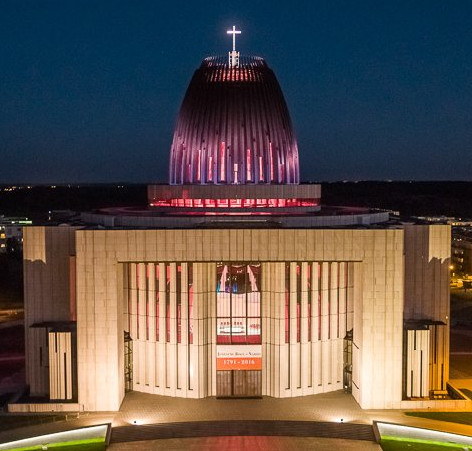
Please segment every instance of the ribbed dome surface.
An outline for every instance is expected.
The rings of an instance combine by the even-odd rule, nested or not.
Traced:
[[[226,57],[209,57],[204,60],[192,78],[181,107],[174,134],[170,157],[169,184],[299,184],[298,149],[289,114],[281,89],[273,72],[261,57],[241,57],[239,67],[229,67]]]

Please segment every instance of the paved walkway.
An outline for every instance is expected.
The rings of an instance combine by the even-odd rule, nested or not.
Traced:
[[[372,424],[372,419],[368,412],[361,409],[352,396],[341,391],[304,397],[280,399],[267,397],[260,399],[218,399],[214,398],[194,399],[175,398],[134,392],[127,394],[119,412],[114,418],[113,425],[118,426],[133,424],[135,420],[145,424],[192,421],[241,420],[289,420],[338,422],[342,417],[344,422]]]
[[[401,411],[367,411],[360,408],[351,395],[338,391],[325,394],[297,398],[285,399],[266,398],[260,399],[236,399],[220,400],[209,398],[196,400],[175,398],[132,392],[127,394],[119,412],[81,414],[79,418],[69,417],[68,421],[20,428],[0,433],[0,443],[7,441],[95,424],[111,422],[117,432],[134,430],[136,440],[148,439],[149,446],[135,449],[161,449],[150,444],[155,442],[156,435],[139,435],[142,431],[141,426],[132,426],[135,422],[140,425],[144,425],[155,434],[159,433],[159,425],[167,425],[168,430],[177,427],[171,423],[179,423],[178,428],[193,428],[195,422],[213,422],[218,421],[235,422],[233,428],[246,422],[281,421],[286,424],[290,422],[323,422],[334,423],[331,429],[353,425],[371,425],[374,420],[384,421],[463,434],[472,436],[472,426],[437,421],[407,416]],[[172,439],[158,439],[167,444],[165,449],[211,449],[211,443],[223,443],[221,436],[213,441],[201,438],[192,439],[188,438]],[[271,443],[268,437],[260,438],[263,433],[256,429],[248,429],[245,433],[260,437],[254,442],[261,446],[267,439],[273,448],[254,447],[249,449],[299,449],[303,446],[285,447],[286,440],[281,438]],[[115,443],[111,449],[130,449],[135,444],[144,442]],[[363,440],[356,443],[365,448],[369,442]],[[242,443],[250,443],[249,437],[245,442],[241,437]],[[187,445],[183,446],[179,440],[184,440]],[[229,440],[236,444],[234,437]],[[339,424],[342,417],[344,425]],[[210,443],[207,448],[204,443]]]
[[[109,446],[108,450],[113,451],[141,451],[145,450],[168,451],[223,451],[239,451],[243,450],[252,451],[282,451],[305,450],[330,451],[337,449],[345,451],[381,451],[381,447],[376,443],[351,440],[301,437],[262,437],[258,436],[246,437],[214,437],[179,439],[164,439],[141,442],[114,443]]]
[[[230,420],[274,420],[330,422],[339,423],[342,417],[344,423],[371,424],[376,420],[427,428],[468,435],[472,436],[472,426],[408,416],[401,410],[362,410],[352,396],[341,391],[303,397],[279,399],[267,397],[260,399],[218,399],[214,398],[196,399],[183,399],[132,392],[126,396],[119,412],[113,418],[113,427],[131,425],[136,421],[142,424],[156,424],[180,422]]]

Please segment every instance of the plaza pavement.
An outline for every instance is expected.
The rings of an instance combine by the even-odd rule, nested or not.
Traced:
[[[250,437],[212,437],[181,439],[175,439],[157,440],[120,443],[114,443],[109,446],[108,450],[113,451],[137,451],[150,450],[175,451],[179,450],[192,451],[238,451],[242,450],[255,451],[281,451],[304,450],[331,451],[338,449],[345,451],[377,451],[382,449],[378,444],[371,442],[363,442],[352,440],[303,437],[268,437],[252,436]]]
[[[96,424],[111,422],[114,428],[133,425],[135,420],[140,425],[203,421],[277,420],[339,423],[342,417],[344,423],[371,424],[374,420],[398,423],[413,426],[440,430],[472,436],[472,426],[406,416],[403,411],[369,410],[362,410],[350,394],[339,391],[324,394],[288,399],[265,398],[261,399],[228,399],[222,400],[210,398],[196,400],[175,398],[132,392],[127,394],[119,412],[91,413],[80,414],[78,418],[74,415],[70,415],[67,421],[31,426],[0,432],[0,443],[8,441]],[[224,437],[200,438],[193,439],[187,438],[141,442],[113,443],[110,450],[133,449],[213,449],[213,442],[220,446]],[[325,439],[302,437],[273,437],[273,441],[265,437],[256,439],[250,449],[260,450],[271,449],[299,449],[305,447],[311,448],[315,442],[318,450],[339,446]],[[380,449],[373,443],[362,441],[351,441],[346,445],[338,445],[345,449]],[[234,445],[224,447],[228,449],[243,449],[250,440],[242,437],[238,440],[232,436],[226,440]]]

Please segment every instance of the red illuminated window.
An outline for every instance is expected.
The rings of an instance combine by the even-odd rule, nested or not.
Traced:
[[[301,264],[297,262],[296,273],[296,293],[297,299],[296,297],[297,305],[297,316],[296,320],[297,328],[297,343],[300,343],[300,332],[301,310]]]
[[[285,343],[290,343],[290,264],[286,262],[285,267]]]
[[[188,199],[176,198],[174,199],[154,199],[149,205],[153,207],[202,208],[214,207],[223,208],[251,208],[255,206],[262,208],[306,207],[314,207],[319,205],[319,199],[300,199],[294,198],[290,199],[278,198],[272,198],[268,199],[264,198],[252,199],[253,198],[233,199],[213,199],[209,198],[205,199]]]
[[[188,267],[188,338],[189,344],[193,344],[193,330],[194,326],[193,313],[193,264],[189,262]]]
[[[246,157],[246,175],[247,181],[251,181],[252,177],[251,170],[251,151],[248,147]]]
[[[212,181],[213,179],[213,158],[214,157],[210,156],[208,158],[208,181]]]
[[[311,329],[312,321],[311,323],[312,307],[312,297],[311,280],[312,264],[308,262],[307,267],[307,308],[308,330],[308,342],[311,342],[312,334]]]
[[[321,336],[322,318],[321,316],[322,312],[321,291],[322,287],[321,278],[321,268],[322,268],[321,264],[317,264],[318,268],[317,275],[318,273],[318,340],[321,340]]]
[[[159,341],[159,264],[156,264],[155,280],[156,300],[156,341]]]
[[[225,176],[226,169],[225,150],[226,149],[225,142],[221,142],[220,147],[220,178],[221,182],[226,180],[226,174]]]
[[[149,340],[150,318],[150,312],[149,291],[149,266],[150,265],[146,264],[146,281],[145,292],[146,312],[146,340]]]
[[[177,339],[177,343],[181,343],[181,298],[182,288],[181,284],[182,280],[182,266],[177,264],[176,279],[176,321]]]
[[[139,310],[140,303],[139,282],[139,265],[135,264],[136,270],[136,286],[137,290],[136,301],[136,319],[137,333],[137,337],[135,337],[139,340],[140,335],[139,331],[140,327],[140,320],[139,322],[140,316],[140,308]]]
[[[200,182],[201,174],[201,149],[199,149],[198,152],[197,169],[197,181]]]
[[[331,337],[331,292],[330,287],[331,289],[331,279],[332,275],[331,272],[331,265],[332,264],[328,263],[328,332],[328,339],[332,338]]]
[[[166,342],[170,342],[171,332],[171,310],[170,306],[171,280],[171,268],[170,264],[166,264]]]

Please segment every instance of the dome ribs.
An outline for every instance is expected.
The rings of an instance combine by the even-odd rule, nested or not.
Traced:
[[[240,57],[240,67],[229,68],[225,57],[210,57],[205,59],[192,77],[181,107],[175,129],[171,150],[169,169],[170,184],[299,184],[298,150],[287,106],[275,75],[261,57]]]

